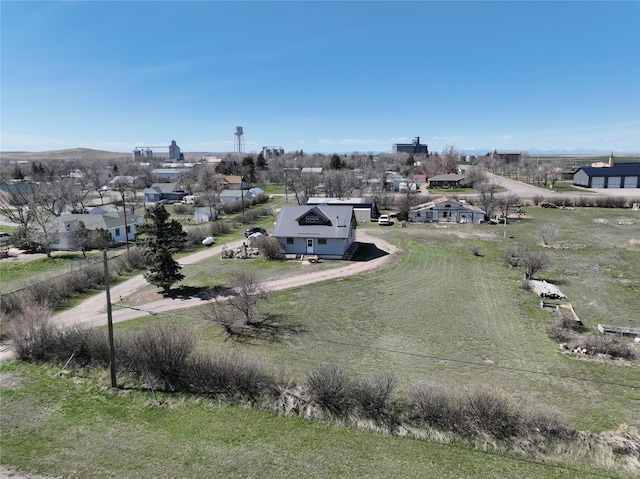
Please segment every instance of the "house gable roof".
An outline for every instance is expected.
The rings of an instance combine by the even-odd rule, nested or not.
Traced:
[[[454,206],[456,210],[465,210],[485,214],[485,212],[480,208],[476,206],[465,203],[463,204],[456,200],[447,197],[443,196],[437,198],[430,202],[417,205],[409,209],[411,213],[429,210],[435,208],[435,207],[444,203],[450,203]]]
[[[176,193],[180,193],[184,192],[183,188],[176,183],[154,183],[151,187],[144,190],[145,193],[151,193],[155,192],[165,194]]]
[[[62,232],[74,231],[77,227],[79,222],[83,222],[87,230],[92,230],[103,229],[108,230],[124,226],[124,212],[111,212],[102,214],[63,214],[58,218],[59,222],[59,231]],[[143,218],[129,214],[127,216],[127,224],[130,225],[140,223]]]
[[[428,178],[429,181],[458,181],[463,180],[465,176],[461,174],[453,173],[449,173],[447,174],[443,174]]]
[[[272,234],[275,237],[309,237],[332,238],[348,238],[352,227],[355,223],[353,207],[349,205],[331,205],[323,204],[314,206],[307,205],[295,206],[286,206],[281,209]],[[318,217],[318,222],[312,219]]]
[[[331,226],[332,224],[330,219],[318,208],[314,207],[309,210],[300,216],[296,219],[297,223],[301,226],[306,225],[316,225]]]

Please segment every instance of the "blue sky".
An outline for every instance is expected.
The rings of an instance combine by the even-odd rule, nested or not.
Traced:
[[[499,2],[495,1],[403,2],[344,2],[90,1],[42,2],[1,0],[1,151],[39,151],[79,147],[128,152],[136,146],[167,145],[174,139],[183,151],[234,151],[234,126],[243,125],[245,152],[256,152],[266,145],[310,152],[390,151],[393,143],[410,142],[416,135],[435,152],[450,144],[463,151],[504,150],[533,151],[640,152],[640,2]]]

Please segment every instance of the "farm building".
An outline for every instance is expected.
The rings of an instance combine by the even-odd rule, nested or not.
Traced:
[[[478,223],[484,220],[486,216],[485,212],[479,208],[466,203],[442,196],[430,202],[417,205],[411,208],[409,214],[409,220],[414,223],[439,222],[474,223]]]
[[[357,224],[353,207],[349,205],[333,205],[321,204],[319,205],[285,206],[280,211],[272,234],[278,241],[288,256],[316,255],[321,258],[328,259],[342,259],[355,242]]]
[[[402,153],[415,154],[421,154],[428,155],[428,144],[420,144],[420,137],[415,137],[411,143],[401,144],[402,143],[393,144],[392,149],[394,154]]]
[[[573,179],[573,185],[591,188],[640,188],[640,168],[629,166],[620,167],[614,166],[612,167],[583,167],[574,174]]]
[[[353,207],[357,222],[368,222],[376,219],[379,217],[380,213],[376,203],[375,198],[371,197],[339,198],[310,197],[307,202],[308,205],[317,205],[321,204],[336,205],[349,205]]]

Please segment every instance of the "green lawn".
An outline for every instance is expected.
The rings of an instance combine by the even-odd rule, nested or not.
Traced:
[[[513,454],[502,454],[475,450],[458,443],[440,443],[387,436],[329,425],[310,420],[280,417],[274,413],[158,394],[158,404],[147,390],[123,389],[113,392],[100,385],[109,383],[105,376],[60,377],[58,369],[16,363],[1,368],[3,412],[2,417],[3,434],[0,438],[3,466],[51,477],[93,479],[122,478],[131,479],[151,477],[162,478],[191,477],[258,478],[385,478],[394,477],[448,479],[483,478],[506,479],[521,477],[536,479],[609,477],[613,479],[625,477],[592,466],[537,460]]]
[[[98,252],[87,252],[87,258],[83,258],[82,253],[64,252],[53,252],[51,258],[45,257],[33,260],[27,261],[14,262],[9,259],[0,260],[0,280],[1,278],[0,292],[5,292],[27,282],[37,276],[42,278],[54,276],[64,273],[75,267],[81,267],[87,264],[97,261],[101,261],[102,253]]]

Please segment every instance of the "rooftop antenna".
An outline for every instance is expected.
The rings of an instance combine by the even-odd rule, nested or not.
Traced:
[[[240,160],[242,155],[244,152],[244,148],[243,127],[241,126],[236,126],[234,133],[235,137],[234,144],[234,151],[237,152],[238,158]]]

